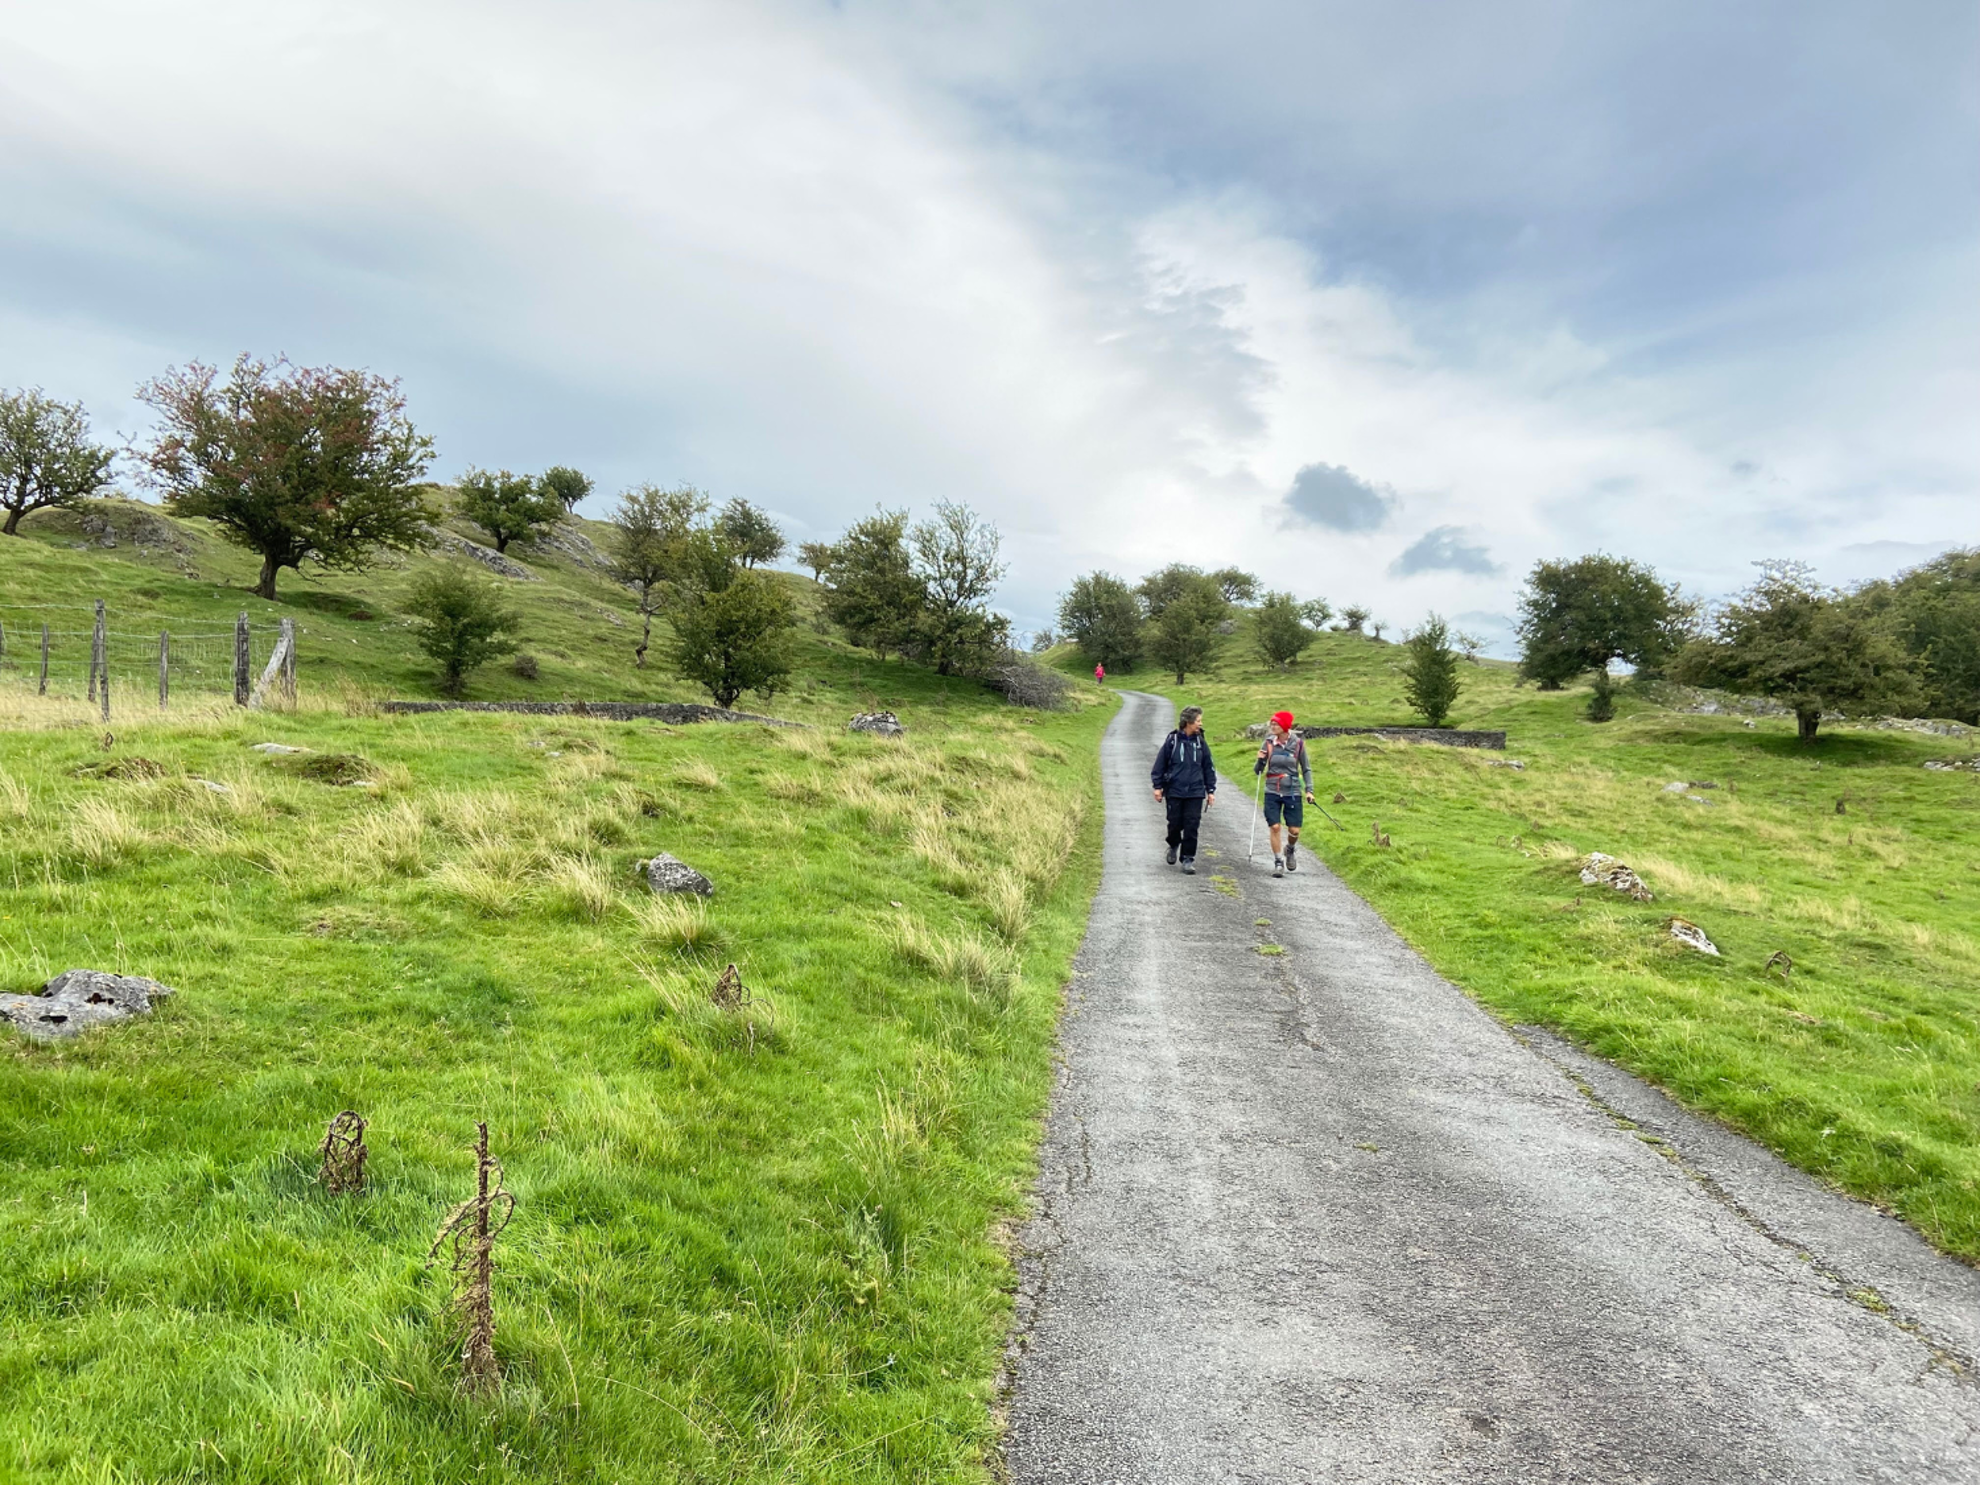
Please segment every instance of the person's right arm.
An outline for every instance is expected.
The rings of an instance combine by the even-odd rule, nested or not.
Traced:
[[[1165,739],[1159,750],[1151,770],[1151,784],[1156,799],[1162,799],[1164,782],[1167,775],[1174,739],[1173,734]]]

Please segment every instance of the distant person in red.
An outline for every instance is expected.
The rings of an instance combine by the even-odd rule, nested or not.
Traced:
[[[1104,665],[1097,663],[1094,670],[1095,681],[1099,684],[1104,684],[1106,676]]]

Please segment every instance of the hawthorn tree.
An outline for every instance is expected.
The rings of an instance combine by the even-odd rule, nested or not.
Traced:
[[[1142,606],[1133,589],[1125,581],[1101,570],[1078,578],[1062,598],[1058,613],[1060,627],[1076,643],[1087,662],[1112,668],[1131,669],[1143,651],[1144,629]]]
[[[916,630],[922,653],[941,675],[985,675],[1010,646],[1009,620],[989,610],[987,602],[1007,569],[999,559],[1000,535],[996,528],[965,505],[940,500],[932,519],[916,524],[909,534],[914,573],[924,595]]]
[[[1284,672],[1319,638],[1307,620],[1307,606],[1300,604],[1291,592],[1267,591],[1253,616],[1255,646],[1260,657]]]
[[[834,547],[830,543],[811,541],[798,544],[796,550],[797,558],[800,564],[813,572],[814,581],[822,582],[826,570],[831,566],[834,556]]]
[[[530,537],[558,520],[564,509],[557,495],[539,480],[502,470],[491,472],[471,468],[459,479],[456,507],[460,515],[488,533],[498,553],[506,553],[509,542]]]
[[[1363,633],[1363,626],[1371,616],[1371,610],[1364,606],[1351,604],[1341,609],[1340,616],[1342,621],[1341,630],[1346,633]]]
[[[883,509],[853,525],[831,549],[822,577],[827,586],[823,606],[828,619],[841,628],[851,642],[883,658],[890,653],[905,656],[917,647],[919,621],[927,601],[926,584],[917,572],[908,544],[908,513]]]
[[[1260,588],[1259,579],[1254,575],[1233,567],[1227,567],[1207,574],[1211,579],[1217,583],[1227,603],[1234,605],[1248,605],[1257,601]]]
[[[768,698],[781,688],[792,668],[791,631],[797,619],[794,602],[782,583],[772,575],[747,568],[719,524],[692,530],[678,547],[678,565],[668,591],[667,612],[674,635],[669,655],[676,673],[705,687],[718,706],[730,708],[745,689]]]
[[[1144,577],[1137,589],[1149,620],[1159,620],[1170,603],[1182,597],[1201,598],[1206,575],[1200,568],[1184,563],[1172,563]],[[1210,586],[1227,605],[1221,586],[1214,578],[1209,578]]]
[[[1228,615],[1230,606],[1214,579],[1193,571],[1170,581],[1163,594],[1162,608],[1149,625],[1147,648],[1156,661],[1175,674],[1177,685],[1184,684],[1189,673],[1200,672],[1216,653],[1221,625]]]
[[[1683,682],[1776,698],[1792,708],[1802,742],[1814,743],[1823,712],[1903,712],[1915,707],[1922,696],[1911,658],[1876,605],[1815,583],[1806,563],[1767,560],[1756,582],[1714,616],[1711,633],[1686,645],[1672,666],[1673,677]]]
[[[614,577],[633,591],[642,621],[642,636],[635,650],[635,667],[644,668],[651,643],[652,619],[663,605],[667,585],[680,577],[688,560],[687,546],[708,506],[706,497],[689,485],[667,490],[648,483],[623,492],[611,516],[613,530],[610,553]]]
[[[1887,618],[1891,632],[1911,656],[1924,693],[1919,702],[1926,715],[1980,724],[1980,548],[1951,550],[1892,579],[1868,584],[1857,595],[1858,601]]]
[[[408,421],[398,383],[363,371],[263,363],[243,354],[223,383],[217,370],[194,361],[141,386],[137,396],[158,412],[161,425],[153,445],[138,456],[174,515],[211,520],[226,539],[262,557],[255,594],[273,600],[278,572],[307,560],[329,570],[363,570],[380,550],[418,548],[431,514],[415,486],[433,456],[432,443]]]
[[[1696,606],[1685,600],[1676,585],[1664,585],[1650,566],[1598,553],[1569,562],[1540,562],[1534,566],[1519,600],[1520,673],[1544,690],[1556,690],[1586,671],[1605,669],[1611,660],[1622,659],[1641,671],[1656,671],[1681,646],[1696,615]]]
[[[776,561],[786,551],[786,537],[767,512],[745,499],[735,498],[726,503],[716,521],[716,528],[744,567],[754,567]]]
[[[6,513],[0,534],[17,535],[21,517],[40,509],[73,507],[107,487],[115,452],[90,442],[86,416],[81,403],[63,403],[49,398],[38,388],[0,394],[0,506]]]
[[[555,500],[565,514],[573,512],[578,504],[592,493],[595,487],[592,479],[576,469],[565,466],[553,466],[545,471],[538,483],[543,494]]]

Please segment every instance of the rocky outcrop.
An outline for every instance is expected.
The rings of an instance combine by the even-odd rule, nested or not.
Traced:
[[[35,996],[0,996],[0,1019],[36,1041],[55,1041],[75,1036],[91,1027],[149,1014],[155,1001],[174,994],[172,989],[151,979],[73,968],[48,981]]]
[[[693,893],[704,897],[711,896],[714,890],[713,884],[706,876],[670,854],[662,852],[641,864],[649,886],[655,893]]]
[[[1671,937],[1684,946],[1713,957],[1719,957],[1721,953],[1701,928],[1697,925],[1679,917],[1669,919],[1668,927]]]
[[[906,730],[892,710],[855,714],[848,723],[848,730],[886,736],[904,736]]]
[[[1603,885],[1625,894],[1640,902],[1651,902],[1654,896],[1631,867],[1601,852],[1592,852],[1583,861],[1579,875],[1583,885]]]
[[[429,525],[425,527],[429,549],[453,553],[468,557],[501,576],[528,581],[537,580],[537,575],[525,566],[492,549],[440,527]]]
[[[611,558],[593,542],[574,521],[563,520],[533,536],[527,544],[532,553],[561,558],[578,566],[609,575],[614,567]]]

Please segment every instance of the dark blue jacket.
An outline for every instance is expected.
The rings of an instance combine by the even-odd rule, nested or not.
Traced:
[[[1200,798],[1215,793],[1217,779],[1207,739],[1200,733],[1192,737],[1184,735],[1178,730],[1170,733],[1161,746],[1151,770],[1151,785],[1173,798]]]

